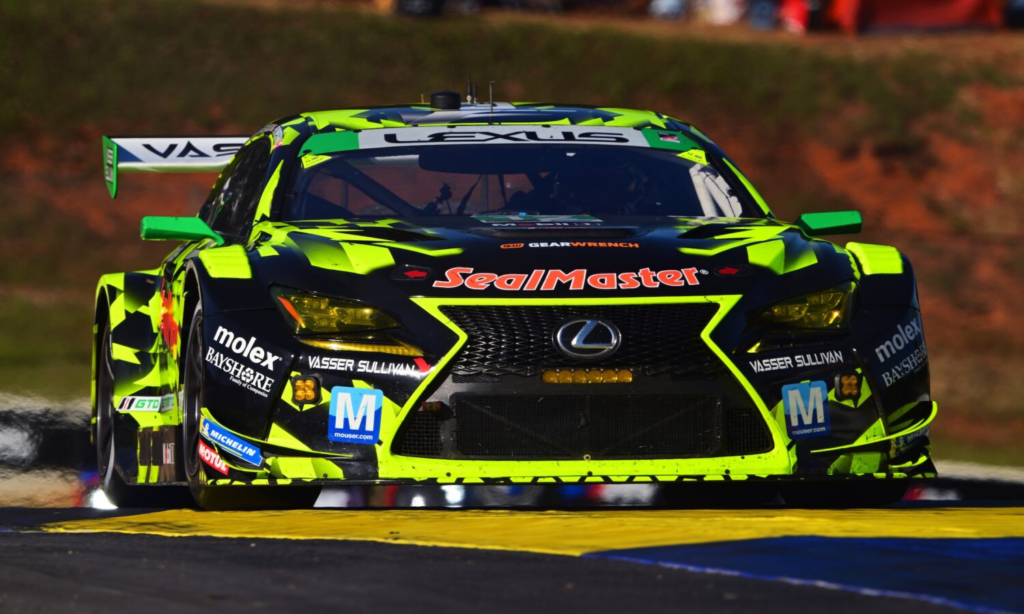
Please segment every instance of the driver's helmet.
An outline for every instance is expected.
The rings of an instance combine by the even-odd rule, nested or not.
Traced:
[[[553,187],[552,198],[563,206],[566,212],[602,213],[608,215],[623,215],[631,213],[644,194],[642,178],[632,169],[626,166],[600,166],[558,170]]]

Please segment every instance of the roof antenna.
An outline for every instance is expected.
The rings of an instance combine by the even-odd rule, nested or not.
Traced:
[[[494,99],[494,84],[497,82],[494,80],[489,80],[489,125],[493,123]]]

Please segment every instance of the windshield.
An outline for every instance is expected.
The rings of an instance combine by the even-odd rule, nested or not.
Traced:
[[[347,219],[369,217],[467,216],[494,213],[557,215],[726,217],[764,217],[760,212],[753,212],[738,196],[735,189],[713,167],[682,158],[675,152],[629,147],[577,147],[548,145],[484,146],[422,146],[345,152],[328,156],[304,156],[297,165],[282,213],[282,220]]]

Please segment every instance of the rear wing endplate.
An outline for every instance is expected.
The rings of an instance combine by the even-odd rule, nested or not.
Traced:
[[[238,136],[203,137],[109,137],[103,136],[104,176],[111,199],[116,197],[118,172],[218,172],[226,166],[233,156],[247,141],[250,137]]]

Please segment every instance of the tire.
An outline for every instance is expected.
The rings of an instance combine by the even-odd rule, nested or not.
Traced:
[[[103,331],[98,357],[96,379],[97,383],[96,396],[97,401],[95,442],[97,458],[97,467],[101,488],[109,501],[118,508],[172,508],[188,506],[191,502],[185,489],[179,486],[138,486],[126,484],[114,465],[118,447],[114,419],[115,414],[113,405],[114,385],[110,328],[108,324]]]
[[[198,457],[199,427],[204,395],[203,364],[203,321],[201,301],[197,306],[192,319],[184,354],[182,422],[183,462],[189,489],[197,505],[202,509],[209,510],[295,509],[312,507],[319,495],[321,487],[299,486],[215,486],[209,483],[208,469]]]
[[[781,488],[783,498],[789,507],[817,509],[840,508],[863,508],[882,507],[895,504],[902,500],[909,487],[909,480],[884,479],[875,481],[797,482],[784,484]]]
[[[669,508],[682,509],[707,508],[714,509],[728,509],[766,506],[776,502],[778,498],[778,486],[770,482],[724,481],[720,482],[694,482],[667,484],[662,486],[661,495],[661,504]]]

